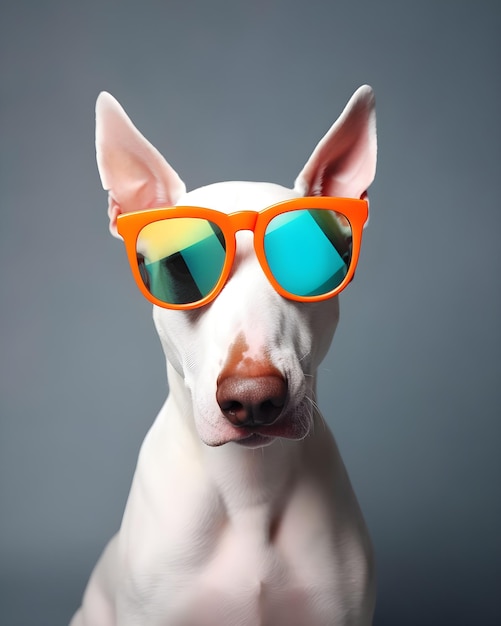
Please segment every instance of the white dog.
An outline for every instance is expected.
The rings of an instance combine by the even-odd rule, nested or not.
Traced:
[[[270,257],[267,261],[275,277],[267,275],[253,238],[271,240],[269,224],[264,235],[257,225],[266,207],[287,201],[282,207],[300,209],[301,221],[310,210],[340,207],[337,231],[344,233],[348,221],[365,223],[366,191],[375,175],[376,145],[374,97],[370,86],[357,89],[344,111],[313,152],[291,190],[269,183],[232,182],[218,183],[186,193],[183,182],[155,148],[139,133],[118,103],[106,92],[99,96],[96,109],[97,160],[103,186],[109,193],[110,230],[117,236],[141,227],[147,209],[163,207],[162,218],[169,217],[167,207],[195,207],[196,224],[212,228],[210,241],[222,240],[221,234],[207,216],[214,215],[224,234],[226,222],[214,212],[239,215],[234,252],[230,236],[225,244],[231,263],[216,286],[200,288],[200,294],[167,295],[148,281],[167,279],[146,273],[147,253],[154,266],[167,247],[182,251],[178,235],[148,237],[146,228],[129,246],[128,255],[141,290],[155,303],[153,317],[167,360],[169,396],[144,440],[120,530],[107,546],[90,579],[81,605],[70,626],[277,626],[366,625],[372,622],[375,598],[373,557],[370,539],[336,444],[315,403],[316,372],[330,345],[339,315],[337,287],[312,298],[300,289],[295,269],[286,285]],[[296,264],[309,240],[308,227],[302,221],[286,265],[277,257],[286,274]],[[201,271],[212,272],[213,255],[205,256]],[[307,281],[321,263],[315,257],[304,277]],[[161,222],[186,227],[174,208],[169,210],[176,220]],[[346,250],[355,257],[355,233]],[[266,257],[273,252],[274,243],[266,243]],[[351,205],[352,218],[341,209]],[[311,201],[304,210],[303,196]],[[330,201],[332,197],[356,199]]]

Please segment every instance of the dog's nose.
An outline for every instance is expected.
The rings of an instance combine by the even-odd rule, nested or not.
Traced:
[[[266,375],[264,376],[246,377],[230,376],[218,381],[216,398],[223,414],[234,426],[241,427],[269,426],[278,419],[286,402],[287,394],[287,382],[279,375]]]

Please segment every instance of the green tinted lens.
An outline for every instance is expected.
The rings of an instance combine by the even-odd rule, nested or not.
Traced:
[[[191,304],[204,298],[214,289],[221,275],[225,260],[226,248],[223,235],[219,227],[210,221],[199,218],[171,218],[153,222],[145,226],[139,233],[136,246],[139,269],[145,286],[154,297],[168,304]]]
[[[343,281],[351,261],[352,239],[351,227],[346,217],[333,211],[320,209],[301,209],[287,212],[279,215],[271,220],[266,230],[264,242],[265,255],[270,269],[280,286],[291,294],[304,297],[327,294],[337,288]]]

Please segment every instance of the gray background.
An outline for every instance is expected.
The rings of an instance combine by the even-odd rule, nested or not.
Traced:
[[[94,157],[94,103],[99,90],[110,90],[191,187],[224,179],[272,180],[289,186],[313,148],[359,84],[372,83],[378,99],[379,172],[371,194],[371,218],[356,279],[341,298],[341,322],[333,346],[321,369],[320,403],[336,435],[373,536],[378,558],[379,590],[376,625],[478,625],[501,624],[500,535],[500,254],[499,235],[501,2],[215,1],[83,2],[3,0],[0,5],[1,120],[0,209],[1,346],[0,359],[0,624],[7,626],[55,626],[67,623],[102,547],[119,525],[139,446],[166,393],[163,356],[152,325],[150,308],[132,282],[121,245],[108,234],[105,193],[100,188]]]

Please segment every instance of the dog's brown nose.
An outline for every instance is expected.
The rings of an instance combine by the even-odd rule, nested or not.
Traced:
[[[285,404],[287,396],[287,384],[283,377],[276,375],[264,375],[251,377],[229,376],[219,380],[217,389],[216,398],[223,414],[234,425],[240,427],[253,427],[270,425],[277,420]]]

